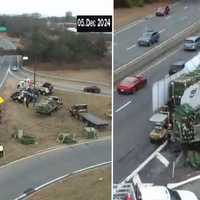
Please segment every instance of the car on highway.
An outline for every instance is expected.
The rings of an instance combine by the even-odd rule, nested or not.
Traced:
[[[158,7],[160,8],[157,8],[155,15],[158,16],[166,16],[170,14],[170,12],[169,7],[164,7],[166,8],[162,7]]]
[[[127,77],[120,82],[117,87],[117,90],[119,94],[132,94],[136,92],[138,90],[143,87],[147,84],[147,79],[142,75],[139,75],[135,76],[131,76]]]
[[[185,39],[184,46],[184,50],[191,50],[195,51],[199,49],[200,47],[200,36],[191,36],[193,37],[189,37]]]
[[[169,69],[169,74],[170,76],[178,72],[178,71],[182,71],[180,70],[184,69],[185,65],[186,62],[182,60],[178,61],[172,64]]]
[[[11,71],[18,71],[19,68],[15,65],[11,67]]]
[[[101,89],[99,87],[95,86],[88,86],[90,87],[86,87],[82,90],[85,92],[92,93],[101,93]]]
[[[160,33],[156,31],[151,30],[147,30],[144,34],[143,32],[142,38],[141,36],[138,40],[138,45],[141,46],[149,46],[155,43],[159,42],[160,37]]]
[[[144,186],[139,189],[140,191],[140,199],[143,200],[179,200],[198,200],[198,199],[194,193],[190,191],[184,190],[172,190],[168,188],[165,186]]]

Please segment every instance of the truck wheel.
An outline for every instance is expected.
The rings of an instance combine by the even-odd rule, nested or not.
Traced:
[[[151,137],[150,139],[150,143],[153,144],[155,144],[155,139],[154,141]]]

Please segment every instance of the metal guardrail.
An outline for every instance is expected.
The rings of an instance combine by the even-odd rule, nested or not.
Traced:
[[[127,183],[123,185],[124,186],[119,189],[117,189],[117,185],[115,183],[113,186],[113,191],[114,189],[113,196],[113,200],[124,200],[127,196],[127,194],[129,194],[136,199],[135,196],[135,192],[134,187],[132,183]]]
[[[137,71],[145,66],[146,66],[154,60],[173,48],[174,48],[179,44],[187,37],[199,31],[200,29],[200,20],[196,22],[182,31],[176,34],[171,38],[163,42],[159,45],[148,51],[141,56],[140,56],[136,58],[132,61],[127,64],[120,67],[114,71],[114,82],[117,82],[126,76]]]

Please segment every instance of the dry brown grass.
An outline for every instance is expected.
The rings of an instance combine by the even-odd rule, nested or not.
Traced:
[[[165,0],[165,2],[159,2],[148,4],[147,4],[143,7],[124,8],[115,9],[114,11],[114,15],[115,23],[114,25],[115,29],[116,30],[123,26],[140,19],[146,16],[154,13],[157,7],[163,6],[170,3],[170,0]]]
[[[111,170],[110,166],[105,168],[101,168],[93,170],[66,179],[63,181],[47,188],[37,193],[28,199],[31,200],[110,200],[111,198]]]
[[[42,63],[36,64],[37,71],[42,73],[59,76],[67,78],[82,80],[87,81],[101,82],[106,83],[110,83],[111,85],[112,75],[112,71],[111,60],[108,61],[91,61],[91,63],[87,62],[85,63],[65,64]],[[34,67],[30,65],[31,70]],[[109,66],[105,68],[105,65]],[[104,62],[108,62],[106,64]]]
[[[68,130],[76,136],[77,140],[82,141],[84,140],[82,134],[83,124],[79,121],[71,117],[68,111],[64,108],[54,113],[50,116],[42,116],[38,114],[34,111],[33,107],[26,108],[25,105],[19,104],[12,102],[9,98],[11,93],[15,90],[16,82],[10,79],[7,82],[5,89],[1,95],[8,101],[4,107],[3,118],[3,122],[0,126],[0,143],[4,145],[6,158],[0,160],[0,164],[4,164],[22,157],[33,154],[41,150],[57,145],[56,139],[59,133]],[[111,107],[111,101],[110,97],[103,97],[99,96],[98,99],[96,96],[69,92],[68,93],[55,91],[55,95],[62,97],[64,103],[66,107],[67,107],[75,103],[85,103],[89,105],[89,110],[95,113],[101,117],[105,117],[105,113],[107,109]],[[23,129],[25,134],[31,135],[36,137],[38,144],[25,146],[19,143],[14,139],[10,137],[18,129]],[[111,129],[110,127],[104,131],[98,133],[99,137],[110,136],[111,134]]]

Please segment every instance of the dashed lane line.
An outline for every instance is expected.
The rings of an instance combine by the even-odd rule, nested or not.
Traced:
[[[134,44],[130,46],[127,48],[125,49],[128,51],[131,49],[135,48],[137,46],[134,42]]]
[[[123,105],[115,111],[116,113],[120,111],[130,104],[131,102],[132,104],[132,101],[128,101],[127,103]]]
[[[165,29],[163,29],[158,32],[160,33],[162,33],[167,30]]]

